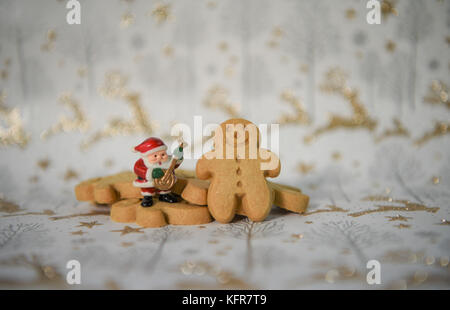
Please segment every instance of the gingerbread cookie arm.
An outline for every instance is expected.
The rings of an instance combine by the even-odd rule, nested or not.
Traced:
[[[281,162],[276,154],[268,150],[264,149],[260,149],[261,165],[261,169],[264,170],[264,176],[267,177],[274,178],[279,176],[281,169]]]
[[[196,174],[199,179],[204,180],[211,178],[212,175],[210,169],[210,164],[211,160],[208,160],[204,155],[197,161],[196,170]]]

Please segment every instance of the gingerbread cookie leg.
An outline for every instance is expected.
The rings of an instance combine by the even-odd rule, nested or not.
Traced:
[[[208,209],[212,216],[218,221],[222,223],[228,223],[233,220],[237,209],[238,203],[238,198],[234,192],[237,191],[233,188],[234,184],[228,183],[215,183],[213,182],[208,190],[208,194],[207,201]]]
[[[244,214],[251,220],[255,222],[259,222],[264,220],[268,215],[271,209],[273,202],[273,196],[272,192],[269,188],[263,179],[262,182],[259,186],[247,187],[246,192],[242,198],[242,208],[239,213]]]

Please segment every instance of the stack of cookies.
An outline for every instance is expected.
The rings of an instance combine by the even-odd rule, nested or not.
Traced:
[[[75,193],[78,200],[111,205],[111,219],[116,222],[127,223],[135,223],[143,227],[161,227],[169,224],[178,225],[197,225],[209,223],[214,219],[222,223],[228,223],[232,221],[236,214],[246,216],[253,221],[263,221],[268,215],[273,205],[297,213],[305,212],[310,198],[303,194],[300,189],[267,181],[265,177],[277,177],[280,172],[280,162],[276,155],[267,150],[259,149],[259,132],[256,128],[255,144],[258,151],[253,153],[253,157],[249,157],[252,141],[249,129],[243,132],[244,136],[231,139],[233,148],[231,153],[227,151],[227,145],[225,137],[230,127],[242,125],[248,128],[255,125],[243,119],[232,119],[225,122],[219,127],[223,134],[215,135],[214,150],[204,155],[197,163],[196,171],[176,170],[177,181],[172,189],[173,193],[181,196],[180,202],[175,203],[157,202],[151,207],[145,208],[140,205],[141,194],[140,189],[133,186],[135,175],[131,172],[123,172],[115,175],[87,180],[75,186]],[[245,152],[239,152],[239,144]]]

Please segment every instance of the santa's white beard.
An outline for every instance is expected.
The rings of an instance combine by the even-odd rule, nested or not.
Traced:
[[[149,169],[159,168],[163,169],[167,169],[170,167],[171,161],[172,156],[168,156],[168,159],[160,164],[159,163],[159,162],[152,163],[148,161],[147,157],[143,157],[143,159],[145,166]]]

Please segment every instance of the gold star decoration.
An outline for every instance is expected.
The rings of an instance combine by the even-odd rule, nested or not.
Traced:
[[[392,211],[403,212],[412,212],[423,211],[432,213],[436,213],[439,209],[439,207],[428,207],[425,205],[408,201],[409,200],[404,200],[394,199],[390,197],[378,196],[370,196],[363,199],[363,201],[382,202],[387,202],[396,204],[398,205],[375,205],[376,209],[371,209],[363,211],[355,212],[347,215],[353,217],[358,217],[363,216],[368,214],[386,212]]]
[[[121,99],[125,97],[127,93],[127,88],[128,78],[119,71],[110,71],[105,74],[103,85],[102,83],[98,91],[100,95],[108,99]]]
[[[399,215],[393,216],[387,216],[385,217],[389,219],[389,221],[402,221],[406,222],[410,219],[412,218],[410,217],[405,217],[398,214]]]
[[[93,221],[91,222],[80,222],[80,225],[76,226],[79,227],[86,227],[91,229],[92,228],[95,226],[97,226],[104,225],[97,222],[99,221]]]
[[[46,35],[46,41],[41,46],[41,50],[44,51],[48,52],[52,50],[53,50],[57,35],[55,30],[51,29],[50,31],[49,29]]]
[[[166,45],[163,49],[163,53],[166,57],[170,57],[173,56],[174,50],[174,48],[170,45]]]
[[[134,245],[134,243],[132,242],[123,242],[122,241],[121,246],[127,248],[125,247],[130,247]]]
[[[299,65],[299,72],[302,73],[307,73],[309,72],[309,68],[308,64],[305,64],[303,63]]]
[[[282,37],[284,34],[284,32],[282,28],[278,26],[276,26],[272,31],[272,35],[275,37]]]
[[[50,164],[50,160],[47,158],[39,160],[38,160],[37,164],[39,168],[41,168],[43,170],[47,170],[47,168],[48,168]]]
[[[218,49],[223,52],[227,51],[228,49],[228,43],[224,41],[220,42],[218,45]]]
[[[24,129],[23,125],[23,121],[18,108],[10,108],[5,105],[4,102],[6,99],[6,94],[3,90],[0,93],[0,146],[18,146],[23,149],[27,146],[30,140],[30,136]],[[5,128],[3,124],[6,124]]]
[[[336,151],[332,153],[331,156],[334,161],[340,161],[342,158],[342,154],[340,152]]]
[[[279,46],[279,42],[282,37],[283,37],[284,33],[284,32],[281,27],[277,26],[275,27],[274,27],[271,34],[271,38],[268,40],[267,45],[267,46],[271,48],[275,48]]]
[[[291,106],[294,111],[293,113],[286,113],[282,114],[276,122],[282,125],[292,124],[305,125],[310,125],[310,120],[308,115],[305,110],[303,105],[299,98],[297,98],[290,90],[286,90],[281,93],[281,100]]]
[[[2,80],[6,80],[8,77],[8,71],[6,69],[2,69],[1,71],[0,69],[0,77]]]
[[[206,4],[207,8],[210,9],[215,9],[217,7],[217,3],[213,1],[208,1]]]
[[[70,168],[68,168],[65,173],[64,175],[64,179],[65,181],[69,181],[73,179],[77,179],[78,177],[78,173],[74,170]]]
[[[387,138],[396,136],[399,137],[405,137],[409,138],[410,136],[408,129],[406,129],[399,119],[395,118],[393,120],[394,125],[394,129],[387,129],[379,136],[375,138],[375,142],[378,143]]]
[[[128,12],[126,13],[125,13],[121,16],[120,27],[123,28],[127,28],[133,24],[135,19],[134,15]]]
[[[292,234],[291,237],[295,239],[303,239],[304,235],[302,234]]]
[[[433,80],[430,86],[427,94],[424,98],[424,102],[425,102],[432,105],[441,105],[447,108],[448,109],[450,109],[450,101],[449,88],[447,84],[441,81],[437,80]]]
[[[63,115],[59,117],[59,121],[55,124],[41,133],[41,139],[44,140],[48,139],[50,137],[60,133],[65,133],[69,132],[78,131],[82,133],[86,132],[90,126],[90,124],[86,117],[77,100],[73,98],[71,92],[66,92],[60,95],[58,100],[60,104],[64,105],[72,111],[73,115],[71,118]]]
[[[397,16],[399,15],[397,8],[395,6],[397,2],[397,0],[383,0],[381,4],[381,12],[383,19],[387,19],[390,15]]]
[[[144,232],[140,230],[144,229],[142,227],[138,228],[134,228],[129,226],[125,226],[122,230],[113,230],[110,232],[120,232],[121,234],[121,236],[132,233],[144,233]]]
[[[0,197],[0,212],[11,213],[15,213],[21,211],[20,207],[16,204],[3,199],[3,197]]]
[[[419,147],[431,140],[445,135],[450,133],[449,126],[450,128],[450,123],[446,123],[437,121],[435,124],[434,128],[430,131],[424,133],[422,137],[415,140],[414,144]]]
[[[327,72],[325,81],[320,88],[323,92],[338,95],[344,98],[350,105],[352,109],[352,115],[349,117],[345,117],[340,115],[330,114],[330,120],[327,124],[316,129],[311,134],[304,137],[304,143],[310,143],[326,132],[334,131],[340,129],[366,129],[373,132],[377,125],[377,121],[371,118],[363,104],[360,101],[358,91],[352,88],[347,85],[347,75],[341,68],[333,68]]]
[[[315,166],[314,164],[309,164],[302,162],[298,164],[298,171],[302,173],[304,175],[311,173],[314,170]]]
[[[396,47],[396,43],[394,41],[390,40],[389,39],[386,43],[385,47],[388,52],[393,53],[395,51]]]
[[[436,185],[440,184],[440,178],[438,177],[434,177],[432,178],[432,182],[435,186]]]
[[[73,214],[62,216],[56,216],[50,217],[51,220],[56,221],[70,218],[81,217],[89,217],[101,215],[108,216],[110,215],[110,211],[108,210],[103,210],[99,211],[94,211],[87,213],[81,213]]]
[[[393,226],[398,228],[400,229],[409,228],[412,226],[407,224],[401,224],[400,222],[400,224]]]
[[[84,234],[85,234],[87,233],[81,230],[77,230],[79,231],[71,232],[72,235],[80,235],[80,236]]]
[[[347,9],[345,13],[346,18],[350,20],[354,19],[356,16],[356,10],[352,8],[348,9]]]
[[[155,18],[158,25],[160,25],[164,23],[172,18],[171,12],[171,8],[170,4],[164,4],[160,3],[155,6],[150,15],[154,17]]]
[[[87,68],[84,66],[82,66],[77,69],[77,74],[80,78],[84,78],[85,77],[87,72]]]
[[[337,212],[341,212],[345,213],[349,211],[345,209],[343,209],[334,205],[329,205],[325,207],[329,208],[327,209],[318,209],[304,213],[303,212],[303,216],[307,216],[319,213],[324,213]]]

